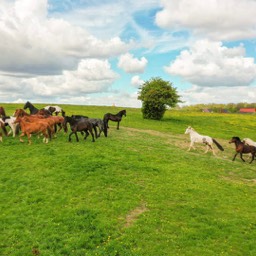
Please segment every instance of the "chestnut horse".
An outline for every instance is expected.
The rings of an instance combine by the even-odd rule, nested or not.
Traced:
[[[32,122],[27,120],[26,121],[27,117],[17,117],[15,121],[15,123],[19,123],[20,125],[21,131],[20,138],[20,142],[24,142],[22,139],[22,137],[26,135],[28,139],[29,144],[31,144],[31,134],[38,134],[42,133],[44,136],[43,142],[48,143],[49,138],[51,135],[51,130],[48,123],[42,119],[38,118],[39,119],[34,122]]]

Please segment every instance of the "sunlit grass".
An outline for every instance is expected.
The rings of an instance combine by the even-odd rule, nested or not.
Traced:
[[[255,241],[256,237],[255,204],[255,163],[244,163],[238,158],[232,163],[234,151],[233,145],[229,145],[228,141],[232,136],[249,137],[256,140],[254,129],[256,122],[254,116],[229,114],[186,113],[175,111],[168,111],[162,121],[142,120],[140,109],[127,109],[127,117],[124,117],[117,132],[115,123],[110,123],[109,138],[101,137],[92,144],[90,136],[85,142],[80,135],[80,142],[68,142],[68,135],[61,132],[58,136],[46,145],[42,143],[42,138],[32,137],[32,145],[19,142],[18,138],[5,137],[1,147],[0,197],[1,201],[0,224],[0,255],[34,255],[38,252],[42,255],[105,255],[232,255],[254,255],[256,251]],[[200,133],[212,136],[222,143],[225,150],[214,157],[211,153],[203,154],[203,148],[198,145],[197,150],[186,152],[189,140],[184,131],[190,124]],[[102,117],[107,112],[116,113],[123,108],[88,106],[78,106],[64,105],[67,115],[82,114],[92,117]],[[3,104],[8,115],[23,105]]]

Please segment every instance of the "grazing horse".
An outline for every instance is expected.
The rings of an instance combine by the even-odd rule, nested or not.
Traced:
[[[233,161],[234,161],[238,153],[239,155],[240,153],[240,157],[244,163],[245,161],[242,156],[244,154],[252,154],[252,158],[250,162],[251,164],[253,160],[254,160],[256,152],[256,147],[254,146],[247,145],[243,142],[241,141],[239,137],[232,137],[229,143],[234,143],[236,148],[236,152],[232,160]]]
[[[37,134],[42,133],[44,136],[43,142],[48,143],[48,139],[51,135],[51,131],[48,123],[46,122],[42,119],[38,118],[38,120],[34,122],[24,120],[29,117],[17,117],[15,121],[15,123],[19,123],[21,128],[20,141],[20,142],[24,142],[22,139],[23,136],[27,135],[28,141],[30,145],[31,143],[31,134]]]
[[[190,135],[190,145],[188,149],[189,152],[191,148],[195,149],[194,144],[195,143],[202,143],[206,145],[206,149],[205,153],[207,153],[210,148],[215,156],[216,155],[213,148],[213,143],[215,143],[220,150],[223,151],[224,151],[223,147],[214,139],[208,136],[202,135],[201,135],[194,130],[190,125],[186,130],[185,133]]]
[[[23,109],[25,109],[29,108],[30,112],[30,114],[35,114],[40,110],[38,109],[28,101],[27,101],[24,106]]]
[[[117,129],[119,129],[119,123],[121,122],[123,114],[125,117],[126,115],[126,110],[124,110],[126,109],[122,110],[116,114],[106,113],[103,118],[104,126],[104,133],[106,138],[107,136],[107,129],[109,128],[108,123],[109,120],[116,122],[117,122]]]
[[[69,135],[69,143],[71,140],[71,135],[74,134],[75,134],[77,143],[79,140],[77,134],[77,132],[85,132],[86,134],[84,138],[84,140],[89,136],[89,132],[91,134],[92,138],[92,142],[95,142],[93,130],[93,126],[91,122],[87,119],[86,118],[82,118],[79,120],[77,120],[71,117],[65,115],[63,125],[65,132],[67,132],[67,123],[69,123],[70,124],[71,132]]]
[[[60,112],[63,117],[65,116],[65,112],[61,107],[57,106],[47,106],[43,108],[47,110],[52,114],[55,114],[57,116]]]
[[[5,117],[6,115],[5,110],[1,105],[0,107],[0,117]]]

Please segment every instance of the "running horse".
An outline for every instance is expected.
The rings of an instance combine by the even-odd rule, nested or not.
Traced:
[[[122,110],[116,114],[106,113],[103,118],[104,128],[104,134],[106,138],[107,136],[107,129],[109,128],[108,123],[109,120],[116,122],[117,122],[117,130],[119,129],[119,125],[122,119],[122,116],[126,116],[126,110],[124,110],[126,109]]]
[[[1,106],[0,107],[0,117],[5,117],[6,115],[4,108]]]
[[[85,132],[86,134],[84,138],[84,140],[89,136],[89,132],[91,134],[92,138],[92,142],[96,142],[95,141],[93,130],[93,126],[91,122],[86,118],[82,118],[78,120],[73,118],[69,116],[65,116],[64,119],[63,123],[64,131],[66,132],[68,131],[67,124],[68,123],[70,124],[71,132],[69,135],[69,142],[71,142],[71,137],[74,133],[75,134],[77,143],[79,141],[78,137],[77,132]]]
[[[28,108],[30,112],[31,115],[36,115],[34,114],[49,116],[51,115],[51,112],[48,110],[43,108],[41,109],[36,108],[35,106],[28,101],[27,101],[24,106],[23,109],[27,109]]]
[[[250,162],[251,164],[253,160],[254,160],[256,152],[256,148],[255,146],[247,145],[243,142],[241,141],[239,137],[233,136],[229,142],[230,143],[234,143],[236,148],[236,152],[232,160],[233,161],[234,161],[238,153],[239,155],[240,153],[240,157],[243,162],[245,162],[245,160],[243,158],[243,154],[251,154],[252,156],[252,158]]]
[[[194,130],[190,125],[186,130],[185,133],[190,135],[190,145],[188,149],[189,152],[191,148],[195,149],[194,144],[195,143],[202,143],[206,145],[206,149],[205,153],[207,153],[209,149],[211,149],[213,153],[213,155],[216,155],[213,148],[213,143],[217,146],[219,150],[224,151],[223,147],[214,139],[211,137],[205,135],[201,135]]]

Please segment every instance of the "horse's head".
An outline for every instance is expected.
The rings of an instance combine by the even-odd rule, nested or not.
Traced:
[[[234,138],[233,136],[229,142],[230,143],[232,143],[241,142],[240,138],[236,136],[234,136]]]
[[[22,117],[26,115],[29,115],[23,110],[25,109],[16,109],[13,115],[15,117]]]
[[[30,103],[31,102],[27,101],[24,106],[23,109],[27,109],[29,107]]]
[[[189,134],[193,129],[190,125],[185,131],[185,134]]]
[[[120,113],[125,116],[126,116],[126,110],[122,110]]]

